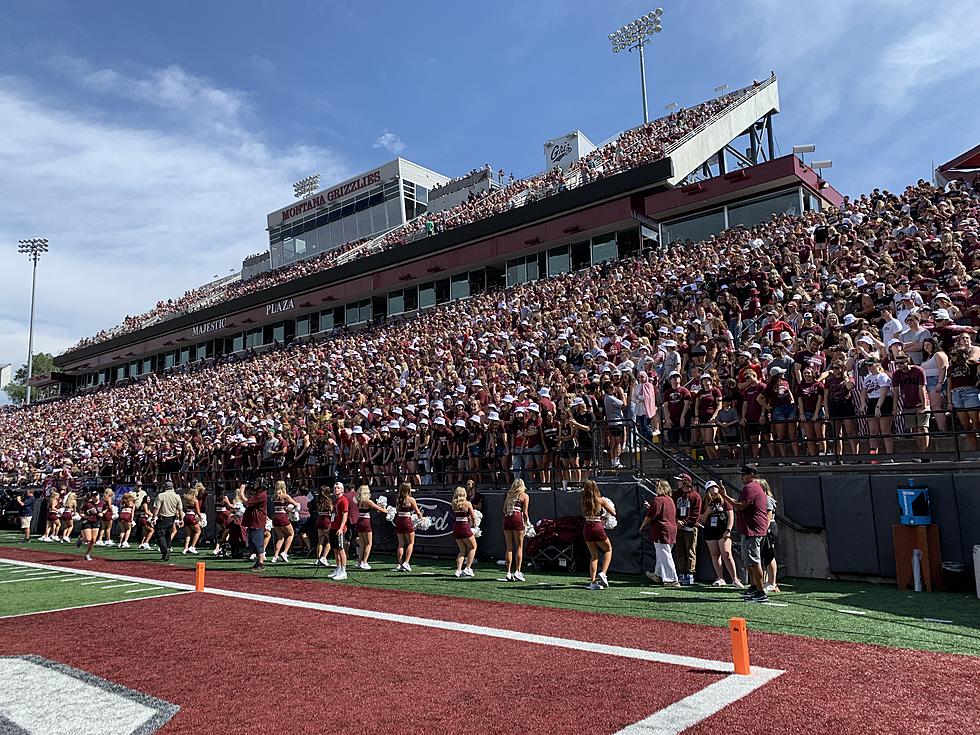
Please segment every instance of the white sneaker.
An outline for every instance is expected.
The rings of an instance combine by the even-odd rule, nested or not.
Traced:
[[[99,547],[100,547],[104,546],[104,542],[100,540],[95,542],[94,546]]]
[[[371,567],[369,563],[365,562],[358,562],[357,567],[358,569],[367,570],[371,570]]]
[[[396,566],[395,571],[399,572],[404,571],[404,567],[403,563],[400,563]]]
[[[463,574],[461,570],[458,569],[454,571],[454,575],[457,579],[463,576]]]
[[[130,545],[128,541],[127,542],[123,542],[120,546],[122,548],[130,548]]]
[[[403,563],[403,571],[411,572],[412,570],[410,564],[406,562],[407,563]]]
[[[44,542],[48,542],[49,540],[50,539],[46,536],[43,536],[39,538],[39,541]]]
[[[514,573],[513,577],[515,581],[525,582],[526,581],[524,575],[519,571],[518,571]]]
[[[341,572],[342,571],[336,569],[329,574],[328,573],[328,578],[333,579],[337,577]]]
[[[267,561],[272,564],[275,564],[280,562],[280,558],[277,554]]]
[[[193,555],[198,555],[198,552],[194,546],[190,546],[187,552]]]
[[[93,561],[93,559],[91,556],[91,555],[86,554],[83,558],[87,561]]]
[[[725,583],[724,579],[719,578],[714,581],[711,586],[716,587],[721,587],[726,586],[726,581]]]
[[[314,566],[319,567],[325,567],[326,565],[326,560],[322,559],[323,558],[318,558],[314,564]]]
[[[331,577],[335,580],[338,581],[348,580],[348,576],[345,570],[341,570]]]
[[[468,568],[463,569],[463,575],[467,577],[472,577],[476,576],[472,568],[466,567]]]
[[[512,573],[510,572],[508,572],[505,577],[506,581],[513,581],[514,578]]]
[[[738,578],[734,579],[732,584],[735,588],[739,589],[743,589],[747,586],[743,583]]]
[[[149,544],[147,543],[142,543],[139,548],[144,550],[148,550],[151,548]]]
[[[281,557],[281,561],[288,563],[289,559],[288,554],[282,552]]]
[[[213,552],[213,555],[216,556],[220,555],[221,551],[221,547],[217,545]]]
[[[115,545],[115,543],[111,540],[106,540],[103,544],[104,546],[111,547]]]
[[[775,586],[776,585],[768,583],[764,585],[764,591],[767,593],[773,592],[775,590]]]
[[[189,549],[187,548],[186,548],[182,550],[182,554],[186,555],[189,553]]]
[[[600,572],[597,577],[597,581],[601,588],[608,588],[609,584],[608,583],[607,577],[604,573]]]
[[[587,585],[587,589],[593,591],[602,589],[600,585],[595,582],[591,582]]]

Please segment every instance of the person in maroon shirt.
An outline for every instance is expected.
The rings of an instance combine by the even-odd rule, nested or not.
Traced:
[[[748,570],[750,585],[742,594],[748,600],[755,602],[769,602],[764,590],[764,580],[761,559],[761,544],[769,529],[768,499],[764,489],[757,479],[757,471],[753,465],[746,465],[741,467],[743,487],[737,499],[732,498],[723,490],[721,494],[722,499],[733,507],[736,513],[736,526],[742,537],[741,550],[744,567]]]
[[[648,537],[655,547],[656,562],[654,571],[645,571],[645,575],[657,584],[661,583],[669,587],[680,587],[672,554],[672,545],[676,542],[677,530],[675,505],[672,496],[672,489],[667,481],[661,479],[656,481],[656,493],[640,526],[641,537],[645,528],[649,526]]]
[[[702,442],[710,459],[716,459],[718,455],[716,444],[716,435],[717,431],[716,420],[717,415],[721,408],[722,391],[714,385],[714,381],[712,375],[704,375],[700,378],[701,388],[694,401],[695,427],[696,434],[695,439]]]
[[[825,388],[823,383],[815,378],[815,372],[813,368],[808,366],[803,369],[801,379],[796,390],[801,427],[806,440],[807,454],[812,457],[817,456],[819,441],[822,445],[824,425],[821,420],[823,412],[822,406]]]
[[[256,560],[251,568],[259,570],[264,569],[265,563],[265,543],[264,539],[267,519],[267,507],[268,497],[265,487],[257,480],[245,503],[245,512],[242,519],[242,527],[246,529],[248,545],[256,555]]]
[[[347,580],[346,562],[347,564],[346,534],[350,511],[350,504],[344,490],[344,485],[340,482],[336,482],[333,487],[334,497],[334,507],[329,534],[330,542],[334,549],[336,568],[329,576],[332,580]]]
[[[891,375],[893,389],[898,399],[893,404],[893,414],[901,414],[904,424],[915,435],[918,448],[923,453],[927,451],[929,443],[928,426],[929,416],[927,412],[926,375],[920,366],[912,364],[908,355],[901,353],[895,359],[895,369]]]
[[[746,439],[749,443],[752,456],[758,457],[760,452],[760,445],[759,438],[762,431],[762,423],[764,419],[764,411],[760,398],[765,390],[765,387],[759,380],[754,371],[749,371],[745,374],[747,385],[741,391],[743,399],[741,418],[741,423]]]
[[[701,511],[701,497],[695,489],[691,476],[685,473],[676,477],[677,487],[673,494],[675,506],[675,517],[677,528],[677,536],[673,551],[675,566],[679,575],[679,580],[682,585],[694,585],[694,574],[696,570],[696,558],[698,535],[698,522]]]
[[[690,442],[690,431],[687,427],[687,418],[692,402],[692,395],[690,391],[681,385],[681,374],[675,371],[669,375],[669,387],[664,390],[664,406],[665,416],[664,425],[667,430],[667,439],[669,443],[677,447],[681,441]]]

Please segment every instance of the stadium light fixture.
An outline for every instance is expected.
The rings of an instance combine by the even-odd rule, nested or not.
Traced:
[[[715,87],[714,90],[716,93],[720,93],[729,89],[729,85],[727,84],[722,84]]]
[[[317,191],[320,187],[320,173],[315,173],[293,184],[294,194],[295,198],[301,199]]]
[[[804,164],[805,160],[804,154],[809,153],[813,153],[815,150],[815,144],[803,144],[801,145],[794,145],[792,148],[792,154],[799,157]]]
[[[831,168],[833,164],[833,160],[823,160],[819,161],[813,161],[810,165],[811,168],[816,170],[822,175],[822,169]]]
[[[639,54],[641,87],[644,125],[649,122],[645,74],[644,46],[649,45],[654,35],[658,34],[662,31],[661,18],[663,11],[660,7],[630,22],[608,35],[608,39],[611,43],[613,54],[626,50],[630,51],[637,50]]]
[[[31,305],[29,329],[29,348],[27,364],[27,379],[25,404],[29,406],[31,399],[31,388],[30,383],[33,373],[32,367],[33,355],[33,335],[35,311],[36,279],[36,273],[38,261],[43,253],[47,252],[49,244],[46,238],[32,238],[24,240],[19,240],[18,252],[28,255],[33,264]]]

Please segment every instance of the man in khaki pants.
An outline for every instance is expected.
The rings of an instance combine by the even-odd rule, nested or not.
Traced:
[[[701,512],[701,499],[693,484],[691,476],[685,473],[675,477],[677,486],[673,494],[676,511],[677,535],[673,553],[678,579],[682,585],[694,585],[694,574],[696,570],[696,558],[698,535],[697,523]]]
[[[168,481],[164,483],[163,491],[157,496],[154,505],[154,513],[156,520],[155,529],[158,546],[161,552],[162,561],[169,561],[170,555],[170,536],[171,530],[182,510],[182,504],[180,496],[175,492],[173,483]]]

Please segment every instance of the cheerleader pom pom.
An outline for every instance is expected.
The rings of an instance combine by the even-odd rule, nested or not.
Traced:
[[[382,508],[388,509],[388,500],[386,496],[382,495],[377,498],[376,503]]]
[[[76,513],[75,512],[72,516],[72,520],[75,521],[79,521],[81,518],[80,514]]]
[[[615,516],[616,512],[615,506],[612,501],[607,498],[604,500],[606,500],[608,504],[611,509],[611,513]]]
[[[175,527],[179,528],[183,527],[184,524],[182,520],[176,520],[174,526],[175,524]]]
[[[397,510],[394,506],[388,506],[386,513],[386,517],[389,522],[394,523],[395,518]]]
[[[483,515],[481,511],[475,510],[473,511],[474,521],[474,527],[479,527],[482,521]]]
[[[423,516],[420,518],[416,518],[414,522],[414,526],[416,530],[423,531],[429,530],[432,525],[432,518],[427,516]]]
[[[473,537],[476,538],[480,538],[482,535],[482,530],[481,528],[477,526],[472,529]]]
[[[611,515],[607,515],[604,519],[603,524],[605,529],[610,530],[616,528],[618,524],[618,521],[616,517]]]
[[[536,529],[534,525],[528,525],[525,530],[525,538],[532,538],[536,536]]]
[[[267,519],[265,526],[266,531],[267,530],[272,530],[273,526],[272,520],[271,519]]]
[[[111,505],[112,513],[112,518],[113,520],[117,520],[119,516],[119,507],[114,505],[112,507]]]

